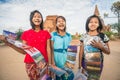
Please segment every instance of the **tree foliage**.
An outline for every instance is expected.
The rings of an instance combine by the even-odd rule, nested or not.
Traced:
[[[16,31],[17,36],[17,40],[20,40],[21,35],[23,32],[23,30],[22,29],[18,29],[18,31]]]
[[[111,11],[116,15],[118,19],[118,23],[116,23],[112,25],[113,29],[116,29],[118,32],[119,38],[120,36],[120,1],[116,1],[118,2],[114,2],[111,7]]]
[[[120,1],[116,1],[118,2],[114,2],[111,8],[111,11],[115,13],[114,14],[117,16],[120,16]]]
[[[120,1],[116,1],[118,2],[114,2],[111,8],[111,11],[115,13],[114,14],[118,17],[118,24],[120,24]]]

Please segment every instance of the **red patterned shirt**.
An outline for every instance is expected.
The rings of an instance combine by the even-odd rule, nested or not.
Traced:
[[[29,29],[31,30],[28,30],[24,32],[23,33],[21,37],[21,39],[26,41],[27,43],[27,45],[37,48],[42,54],[47,62],[48,62],[47,48],[47,40],[51,38],[51,36],[48,31],[42,30],[38,31],[40,32],[36,32],[32,29]],[[24,61],[25,63],[29,63],[34,62],[32,58],[29,54],[26,54]]]

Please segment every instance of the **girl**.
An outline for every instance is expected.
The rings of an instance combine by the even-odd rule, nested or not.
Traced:
[[[51,53],[50,48],[50,38],[51,38],[50,34],[46,31],[43,30],[43,19],[42,15],[39,11],[35,10],[36,11],[31,12],[30,17],[30,22],[32,27],[33,28],[26,31],[22,34],[21,38],[23,41],[23,43],[36,48],[41,52],[44,57],[47,63],[48,62],[50,61],[50,51]],[[28,75],[30,78],[30,80],[39,80],[40,78],[40,74],[39,70],[38,73],[36,69],[39,69],[36,67],[38,67],[29,54],[26,54],[25,60],[24,61],[26,64],[26,70],[28,74]]]
[[[50,36],[49,32],[48,32],[44,30],[43,29],[43,19],[42,14],[37,10],[33,10],[35,11],[31,12],[30,17],[30,23],[32,27],[31,29],[24,31],[21,37],[23,44],[26,44],[31,47],[34,47],[40,51],[44,57],[47,63],[51,63],[50,60],[51,62],[50,58],[51,60],[50,56],[51,57],[50,40],[51,36]],[[34,61],[30,55],[28,54],[26,54],[24,61],[25,63],[26,71],[30,80],[40,80],[40,71],[38,67],[39,67]],[[26,52],[22,50],[21,49],[16,47],[12,44],[8,43],[5,39],[4,36],[1,35],[0,38],[1,39],[6,43],[10,44],[10,48],[11,47],[20,52],[24,54]]]
[[[66,32],[66,21],[64,17],[62,16],[58,16],[56,19],[56,32],[54,32],[51,34],[52,36],[51,40],[52,44],[53,54],[54,52],[54,57],[55,65],[60,68],[63,68],[67,59],[67,50],[68,46],[70,43],[71,39],[71,35],[70,34]],[[61,79],[57,77],[56,80],[60,80]]]
[[[80,66],[82,66],[86,71],[87,69],[88,75],[89,75],[88,80],[99,80],[102,70],[103,66],[103,55],[102,51],[103,52],[106,54],[110,54],[109,44],[108,43],[109,39],[108,38],[105,34],[101,33],[101,31],[103,27],[103,26],[99,17],[95,15],[93,15],[89,17],[86,22],[86,34],[84,34],[81,36],[80,43],[81,43],[80,50],[80,64],[81,62]]]

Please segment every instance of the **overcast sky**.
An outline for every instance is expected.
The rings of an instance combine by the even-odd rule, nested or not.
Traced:
[[[16,31],[20,28],[22,28],[24,30],[30,29],[31,28],[30,24],[29,19],[30,12],[34,10],[39,10],[42,14],[45,21],[46,16],[51,15],[61,15],[65,17],[67,21],[67,31],[72,34],[75,34],[76,32],[81,33],[85,33],[85,26],[86,20],[89,16],[93,14],[95,9],[95,5],[98,5],[98,10],[99,8],[100,15],[103,19],[106,25],[109,24],[117,22],[117,18],[103,18],[103,14],[106,12],[109,13],[109,16],[115,16],[111,11],[110,9],[113,2],[117,1],[119,0],[0,0],[0,34],[2,34],[2,30],[4,29],[15,32]]]

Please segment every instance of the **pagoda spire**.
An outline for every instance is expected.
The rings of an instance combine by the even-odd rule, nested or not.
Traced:
[[[94,15],[99,16],[100,15],[97,5],[95,5],[95,8]]]

